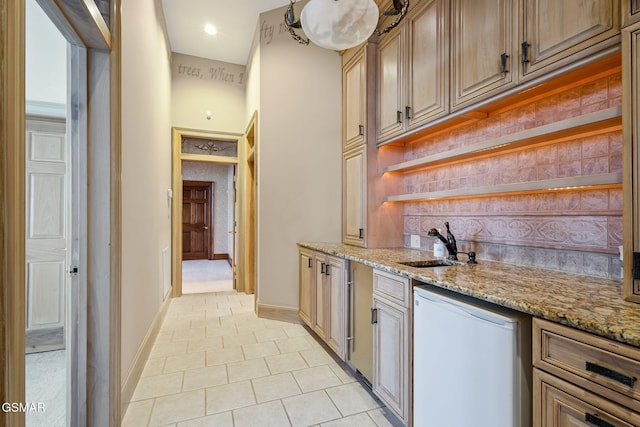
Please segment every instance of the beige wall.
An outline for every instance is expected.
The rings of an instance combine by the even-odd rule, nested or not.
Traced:
[[[231,195],[230,186],[230,179],[233,180],[233,166],[198,162],[183,162],[182,167],[183,180],[188,181],[207,181],[214,182],[214,254],[230,254],[231,248],[229,244],[229,222],[232,215],[229,199]]]
[[[157,0],[139,0],[122,2],[122,337],[121,346],[122,379],[126,378],[136,355],[163,301],[162,249],[170,247],[170,207],[167,197],[167,189],[171,188],[171,82],[169,49],[163,29],[163,17]]]
[[[280,26],[285,8],[281,8],[260,15],[259,27],[273,26],[273,38],[260,40],[259,59],[258,224],[259,233],[258,256],[258,303],[291,307],[298,307],[298,270],[296,241],[306,240],[339,242],[341,238],[341,59],[338,53],[311,45],[303,46],[294,41]],[[256,66],[252,63],[251,74]]]
[[[246,128],[245,109],[246,70],[244,66],[205,59],[177,53],[172,54],[172,122],[173,126],[185,128],[221,132],[233,132],[242,133]],[[211,119],[207,119],[207,112],[211,112]]]

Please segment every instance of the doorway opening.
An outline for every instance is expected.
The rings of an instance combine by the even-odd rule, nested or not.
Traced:
[[[204,132],[174,128],[173,132],[172,213],[172,296],[177,297],[183,294],[243,290],[238,288],[237,273],[238,255],[236,240],[238,216],[236,190],[236,177],[238,169],[238,145],[241,138],[240,134]]]
[[[183,161],[182,168],[183,177],[182,206],[182,294],[230,291],[235,289],[232,270],[234,254],[232,235],[235,221],[234,199],[235,165]],[[195,181],[190,179],[207,179],[207,181]]]
[[[71,95],[67,84],[69,43],[35,0],[27,0],[25,7],[25,177],[25,335],[25,397],[27,402],[41,402],[47,410],[26,413],[26,426],[44,425],[66,426],[69,418],[67,401],[75,398],[68,393],[70,376],[76,367],[71,359],[76,345],[70,338],[74,336],[76,325],[71,321],[70,305],[76,298],[69,269],[79,249],[75,227],[78,223],[78,213],[71,208],[78,205],[79,193],[73,190],[72,176],[77,179],[77,170],[72,170],[72,156],[77,155],[77,147],[71,144],[71,128],[67,106]]]

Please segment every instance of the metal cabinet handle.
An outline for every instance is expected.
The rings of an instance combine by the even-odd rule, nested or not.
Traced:
[[[508,72],[507,65],[507,60],[509,57],[506,52],[501,54],[501,72],[502,74],[506,74]]]
[[[378,322],[378,309],[376,308],[372,308],[371,311],[371,324],[377,324]]]
[[[637,379],[636,377],[632,377],[613,370],[588,361],[587,360],[585,369],[588,371],[605,377],[629,387],[633,387]]]
[[[602,419],[596,414],[585,413],[585,422],[586,422],[595,426],[600,427],[615,427],[614,425]]]
[[[529,49],[530,45],[527,41],[523,41],[521,44],[522,54],[522,59],[521,61],[523,65],[529,62],[530,62],[529,57]]]
[[[361,228],[359,230],[359,239],[364,239],[364,230],[365,229]]]
[[[397,114],[397,123],[400,124],[402,123],[402,119],[403,115],[401,110],[400,112],[398,109]]]
[[[364,136],[364,127],[363,125],[359,125],[359,136]]]
[[[325,275],[328,276],[330,275],[330,270],[331,264],[327,263],[325,267]]]
[[[350,283],[352,290],[351,288],[352,293],[351,306],[350,318],[351,336],[347,337],[347,341],[351,341],[351,351],[352,353],[356,351],[356,340],[355,321],[356,299],[356,289],[355,291],[356,283],[356,271],[354,268],[352,271],[352,279]]]
[[[321,263],[321,274],[325,274],[325,263],[323,263],[325,262]]]
[[[312,268],[312,259],[310,258],[308,258],[308,268]]]
[[[410,106],[406,106],[405,109],[405,116],[407,120],[413,119],[412,118],[412,108]]]

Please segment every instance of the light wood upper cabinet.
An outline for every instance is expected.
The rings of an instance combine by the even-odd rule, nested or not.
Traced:
[[[349,244],[360,246],[365,246],[366,206],[366,185],[367,181],[366,164],[366,153],[364,145],[343,154],[343,242]]]
[[[620,40],[620,2],[616,0],[524,0],[522,13],[524,26],[521,37],[520,58],[522,81],[533,78],[590,55],[605,47],[617,44]]]
[[[366,126],[366,73],[365,50],[362,50],[351,59],[343,68],[343,145],[345,149],[360,144],[364,143],[365,130]]]
[[[422,2],[403,20],[403,24],[380,43],[378,58],[378,140],[382,141],[412,129],[432,119],[445,115],[448,111],[448,97],[449,41],[448,32],[449,0],[431,0]]]
[[[516,14],[517,9],[515,0],[452,0],[452,48],[451,57],[452,63],[451,106],[452,110],[459,109],[498,93],[517,84],[517,73],[516,60],[517,50],[515,26],[517,22]]]
[[[403,73],[402,54],[402,50],[404,46],[404,32],[399,29],[390,35],[379,45],[378,56],[378,98],[377,102],[378,108],[377,116],[378,136],[378,140],[381,141],[402,133],[404,129],[403,103],[402,90],[403,84],[402,77]]]

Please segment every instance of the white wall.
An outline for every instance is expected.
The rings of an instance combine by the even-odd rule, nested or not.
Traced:
[[[259,55],[259,125],[258,148],[258,226],[259,230],[258,257],[258,303],[292,307],[298,307],[298,263],[296,242],[305,240],[340,242],[341,235],[341,59],[338,53],[311,45],[305,46],[298,44],[281,26],[285,7],[260,15],[259,27],[274,26],[273,38],[261,40]]]
[[[244,119],[245,110],[246,68],[240,65],[205,59],[177,53],[173,53],[172,60],[172,126],[194,129],[221,132],[232,132],[243,133],[247,123]],[[211,119],[206,119],[207,112],[211,112]]]
[[[170,207],[167,197],[167,189],[171,188],[171,86],[170,53],[163,29],[164,21],[158,2],[153,0],[122,1],[122,231],[122,378],[126,379],[133,360],[163,301],[162,282],[162,250],[170,246],[171,238]]]
[[[229,202],[230,193],[229,188],[229,179],[233,180],[233,166],[198,162],[182,162],[182,176],[184,181],[209,181],[214,182],[214,195],[213,199],[214,207],[214,254],[230,254],[231,251],[229,243],[229,222],[232,215],[230,211],[232,207]]]
[[[51,21],[36,2],[36,0],[27,0],[25,12],[26,16],[25,41],[26,50],[25,59],[25,96],[27,101],[36,101],[66,105],[67,99],[67,42]]]

